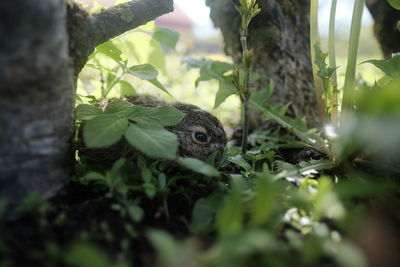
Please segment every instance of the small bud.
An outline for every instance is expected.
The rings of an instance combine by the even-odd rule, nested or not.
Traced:
[[[252,65],[254,61],[254,51],[255,50],[252,49],[244,51],[242,61],[243,65],[246,70],[249,70]]]

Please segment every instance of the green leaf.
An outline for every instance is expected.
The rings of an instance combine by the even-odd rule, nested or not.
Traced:
[[[107,105],[104,112],[107,114],[115,114],[119,116],[124,116],[127,111],[134,105],[124,100],[114,100],[107,104]]]
[[[179,39],[179,33],[175,31],[168,28],[160,27],[158,27],[153,36],[154,39],[160,43],[174,50]]]
[[[238,93],[237,92],[235,86],[229,81],[226,79],[219,79],[219,89],[216,95],[214,105],[214,109],[216,108],[226,100],[230,95]]]
[[[304,176],[309,175],[315,174],[322,170],[328,170],[333,168],[337,165],[331,161],[323,159],[324,160],[311,160],[308,162],[302,162],[296,165],[291,164],[287,162],[281,161],[277,161],[276,164],[277,169],[282,172],[275,177],[278,178],[282,178],[284,177],[290,180],[298,181],[299,182]]]
[[[328,55],[328,53],[323,53],[321,49],[320,50],[320,45],[321,44],[317,43],[314,45],[315,55],[315,63],[319,69],[317,73],[320,78],[323,79],[329,79],[333,74],[335,70],[336,69],[328,67],[325,61]]]
[[[128,128],[125,134],[125,138],[130,144],[142,152],[151,157],[158,158],[163,158],[172,159],[176,158],[176,156],[178,145],[177,136],[161,127],[159,127],[141,124],[131,124]]]
[[[219,177],[220,173],[212,166],[198,159],[194,158],[180,158],[176,161],[183,167],[186,168],[209,177]]]
[[[155,79],[158,75],[158,72],[152,65],[148,64],[140,64],[142,65],[137,65],[133,66],[128,69],[128,73],[134,76],[144,80],[151,80]]]
[[[119,80],[118,82],[120,85],[121,89],[120,95],[121,97],[132,96],[136,94],[136,91],[134,87],[128,82],[123,80]]]
[[[104,252],[95,246],[88,243],[78,242],[72,245],[70,249],[67,250],[63,256],[66,264],[70,266],[87,267],[93,266],[100,267],[107,267],[112,266],[116,263],[113,263],[109,260]]]
[[[275,86],[275,84],[273,80],[270,80],[269,85],[266,87],[264,89],[253,92],[250,97],[251,102],[249,103],[253,102],[257,103],[260,106],[264,106],[272,94]]]
[[[221,202],[223,198],[223,192],[218,190],[213,193],[205,198],[200,198],[202,199],[197,200],[193,208],[191,221],[190,226],[191,231],[198,234],[205,233],[209,231],[213,221],[215,215],[219,209]]]
[[[244,215],[243,208],[243,198],[240,191],[236,189],[230,193],[224,200],[222,208],[218,211],[217,218],[217,229],[220,235],[224,236],[229,235],[236,234],[241,232],[243,228],[243,219]]]
[[[254,192],[254,196],[252,205],[251,222],[253,226],[259,227],[267,223],[270,221],[270,217],[276,204],[278,189],[277,184],[272,182],[273,181],[270,176],[263,173],[262,175],[258,175],[255,186]]]
[[[311,129],[311,130],[307,129],[305,121],[301,119],[292,119],[284,115],[285,111],[287,107],[274,107],[267,105],[262,105],[258,103],[254,100],[250,99],[250,108],[257,111],[263,111],[263,114],[266,119],[272,119],[290,132],[297,136],[298,138],[307,143],[317,150],[330,155],[330,151],[326,147],[326,145],[323,139]]]
[[[134,205],[127,207],[127,209],[128,213],[131,219],[135,222],[140,222],[143,217],[144,213],[143,209],[141,207]]]
[[[200,79],[203,80],[210,80],[208,79],[223,77],[223,74],[231,70],[235,69],[235,65],[230,63],[218,61],[201,59],[197,59],[188,57],[182,59],[181,63],[186,65],[187,70],[193,69],[200,68],[203,73],[204,77]]]
[[[158,88],[162,90],[162,91],[166,93],[170,96],[172,96],[164,86],[156,79],[151,79],[153,80],[148,80],[148,82],[149,82]]]
[[[84,125],[83,130],[83,135],[85,143],[88,147],[93,148],[99,148],[109,146],[119,141],[124,134],[126,129],[128,125],[128,120],[124,118],[120,118],[119,116],[112,114],[108,115],[103,115],[90,120]]]
[[[400,0],[387,0],[390,5],[394,8],[400,10]]]
[[[394,79],[400,79],[400,53],[396,53],[398,54],[393,54],[391,58],[390,59],[382,60],[369,60],[362,63],[370,63],[374,65],[374,66],[378,68],[386,74]]]
[[[120,49],[111,41],[108,41],[96,47],[96,50],[105,55],[116,61],[122,61],[121,55],[122,53]]]
[[[92,105],[86,104],[80,104],[76,109],[76,119],[79,120],[89,120],[94,118],[95,117],[103,114],[101,110],[98,108]]]
[[[144,190],[146,194],[150,199],[154,198],[155,194],[156,196],[157,191],[155,185],[150,183],[147,183],[143,185],[144,189]]]
[[[244,160],[241,156],[242,155],[236,155],[238,156],[228,158],[229,161],[239,166],[245,170],[246,172],[250,172],[252,169],[251,165]]]
[[[134,106],[129,108],[129,109],[126,113],[127,118],[134,121],[144,124],[152,124],[160,126],[170,126],[178,124],[185,116],[185,113],[182,112],[171,106],[151,107],[138,106]]]
[[[137,65],[133,66],[128,69],[128,73],[143,80],[145,80],[149,82],[166,93],[171,96],[171,95],[165,87],[157,80],[158,72],[152,65],[148,64],[144,64],[140,65]]]

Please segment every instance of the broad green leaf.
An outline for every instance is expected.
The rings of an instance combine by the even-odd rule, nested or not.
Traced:
[[[145,154],[152,157],[159,158],[163,158],[172,159],[176,158],[176,156],[178,145],[177,136],[161,127],[159,127],[141,124],[131,124],[128,128],[125,134],[126,140],[133,146]]]
[[[76,109],[76,119],[79,120],[89,120],[95,117],[103,114],[101,110],[98,108],[92,105],[86,104],[80,104]]]
[[[204,59],[197,59],[190,57],[185,57],[181,59],[181,64],[186,64],[187,71],[188,70],[204,67],[203,66],[210,64],[210,62]]]
[[[148,64],[140,64],[142,65],[137,65],[133,66],[128,69],[128,73],[134,76],[144,80],[151,80],[155,79],[158,75],[158,72],[152,65]]]
[[[155,185],[150,183],[146,183],[143,185],[144,189],[144,190],[146,194],[150,199],[154,198],[155,194],[156,196],[157,191]]]
[[[219,78],[219,89],[216,95],[214,104],[214,108],[216,108],[226,100],[230,95],[238,93],[237,92],[235,86],[229,81],[225,79],[221,78],[220,80]]]
[[[83,135],[85,143],[88,147],[93,148],[99,148],[109,146],[119,141],[123,136],[128,125],[128,120],[120,117],[114,114],[108,115],[103,115],[90,120],[84,125],[83,130]]]
[[[155,86],[160,89],[164,92],[168,94],[170,96],[172,96],[164,86],[156,79],[151,79],[153,80],[149,80],[147,81],[151,83]]]
[[[198,159],[194,158],[179,158],[177,161],[181,166],[191,170],[209,177],[219,177],[220,173],[212,166]]]
[[[124,116],[127,111],[134,105],[124,100],[114,100],[107,104],[107,105],[104,111],[107,114],[115,114],[122,117],[123,116]]]
[[[223,236],[237,234],[241,232],[243,228],[243,219],[244,215],[243,204],[243,198],[240,191],[237,189],[235,189],[227,196],[223,202],[222,208],[218,211],[216,224],[217,226],[218,233]]]
[[[170,126],[178,124],[185,116],[185,113],[182,112],[171,106],[151,107],[138,106],[134,106],[129,108],[126,113],[126,117],[134,121],[144,124],[152,124],[160,126]]]
[[[229,161],[239,166],[245,170],[246,172],[250,172],[252,169],[251,165],[244,160],[240,155],[237,156],[228,158]]]
[[[205,233],[209,231],[213,221],[215,215],[218,210],[224,195],[222,191],[218,190],[213,193],[205,198],[202,198],[196,201],[192,211],[192,217],[190,225],[190,230],[195,233]]]
[[[175,49],[175,47],[179,39],[179,33],[175,31],[168,28],[160,27],[158,27],[153,36],[154,39],[160,43],[172,49]]]
[[[116,61],[122,61],[121,54],[122,53],[120,49],[111,41],[108,41],[96,47],[96,50],[109,57]]]
[[[134,87],[128,82],[123,80],[119,80],[118,83],[119,83],[121,88],[120,89],[120,97],[132,96],[136,94],[136,91]]]
[[[128,206],[127,210],[130,217],[134,222],[139,222],[143,218],[144,212],[142,208],[138,206],[134,205],[130,205],[132,206]]]
[[[253,92],[250,97],[251,102],[255,102],[256,103],[260,106],[264,106],[267,102],[271,95],[272,95],[274,88],[275,85],[273,80],[270,80],[270,81],[269,85],[265,88],[264,89]]]
[[[394,8],[400,10],[400,0],[387,0],[390,5]]]
[[[158,70],[164,71],[165,67],[165,57],[164,52],[160,43],[155,40],[152,36],[153,31],[155,31],[154,27],[146,27],[152,23],[147,23],[145,27],[142,26],[137,28],[133,31],[131,31],[123,35],[124,36],[113,41],[116,43],[130,63],[131,64],[143,64],[147,63],[152,65]],[[154,21],[152,24],[154,25]]]
[[[252,203],[251,224],[254,226],[259,227],[268,222],[273,209],[276,204],[278,188],[277,189],[277,184],[272,182],[272,179],[264,174],[258,176],[256,182],[254,192],[254,197]]]
[[[113,263],[109,260],[104,252],[95,246],[88,243],[79,242],[72,244],[71,248],[64,252],[63,256],[65,260],[65,262],[68,266],[89,267],[93,266],[100,267],[105,267],[114,266],[115,263]]]
[[[370,63],[374,65],[374,66],[378,68],[386,74],[394,79],[400,79],[400,53],[396,53],[398,54],[393,54],[393,55],[390,59],[382,60],[369,60],[362,63]]]
[[[208,76],[210,80],[215,75],[219,77],[223,74],[231,70],[235,69],[235,65],[230,63],[205,59],[197,59],[189,57],[186,57],[181,60],[181,64],[186,64],[186,66],[188,70],[198,68],[202,69],[203,71],[208,70],[209,72],[204,72],[204,80]],[[213,75],[210,75],[210,72],[213,73]]]

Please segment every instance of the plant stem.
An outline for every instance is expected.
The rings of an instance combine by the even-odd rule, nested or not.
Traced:
[[[330,17],[329,28],[328,50],[329,56],[329,67],[335,70],[332,77],[332,81],[334,89],[337,89],[337,79],[336,66],[335,43],[335,24],[336,12],[337,0],[332,0]],[[334,92],[332,94],[332,98],[331,100],[334,107],[331,114],[331,123],[335,126],[337,126],[338,112],[338,94]]]
[[[242,154],[246,154],[247,150],[247,144],[249,128],[250,120],[249,103],[250,93],[249,82],[250,70],[244,67],[245,77],[246,77],[244,83],[243,87],[244,87],[241,98],[243,106],[244,111],[243,112],[244,117],[243,120],[244,128],[243,126],[242,142],[241,146]],[[247,42],[247,37],[245,36],[241,36],[240,39],[242,46],[242,57],[248,51]]]
[[[345,112],[353,112],[353,101],[355,85],[355,78],[357,57],[358,47],[360,35],[361,27],[361,22],[365,1],[366,0],[356,0],[354,5],[350,35],[349,45],[348,58],[346,72],[345,82],[343,90],[343,95],[341,115],[341,121],[342,123],[347,115],[343,116]]]
[[[241,147],[242,149],[242,153],[243,155],[246,154],[247,150],[248,135],[249,129],[250,120],[249,103],[249,97],[246,97],[243,101],[244,117],[244,121],[243,134]]]
[[[323,85],[317,74],[317,67],[315,63],[315,56],[314,45],[319,42],[318,21],[318,0],[311,0],[310,17],[310,43],[311,57],[313,74],[314,84],[317,101],[317,107],[322,121],[324,121],[325,115],[325,110],[322,96],[323,94]]]

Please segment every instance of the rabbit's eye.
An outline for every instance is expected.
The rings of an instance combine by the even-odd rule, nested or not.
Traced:
[[[200,143],[206,143],[208,139],[206,134],[202,132],[194,132],[194,137],[195,141],[196,141]]]

